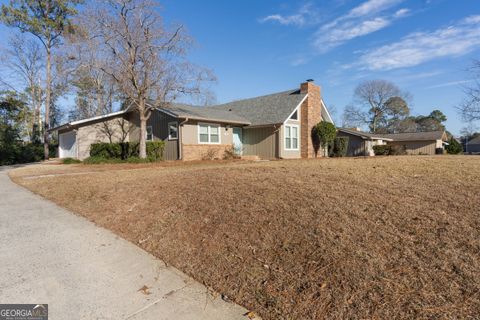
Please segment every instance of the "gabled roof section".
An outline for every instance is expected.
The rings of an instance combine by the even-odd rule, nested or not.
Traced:
[[[346,128],[337,128],[338,130],[339,131],[353,135],[360,137],[365,140],[381,140],[392,141],[392,139],[388,137],[385,136],[387,135],[382,135],[369,133],[357,130],[350,129]]]
[[[125,114],[131,111],[130,108],[126,108],[126,109],[111,113],[103,115],[93,117],[69,122],[56,127],[52,128],[47,131],[51,132],[56,131],[63,129],[66,129],[71,127],[75,127],[83,125],[86,125],[93,122],[101,120],[108,120],[108,119],[117,117]]]
[[[300,93],[300,90],[296,89],[268,95],[247,99],[232,102],[207,108],[220,112],[231,112],[236,114],[240,117],[249,121],[251,126],[270,125],[283,123],[295,109],[304,99],[308,95],[305,93]]]
[[[189,119],[205,121],[216,121],[220,122],[240,124],[249,125],[251,122],[235,113],[230,111],[220,110],[215,109],[212,107],[204,107],[188,105],[186,104],[171,103],[156,109],[164,112],[169,114],[175,117]]]
[[[468,144],[480,144],[480,135],[478,135],[468,141]]]
[[[446,141],[447,137],[445,131],[433,131],[429,132],[414,132],[408,133],[386,134],[382,135],[393,140],[394,141],[423,141],[442,140]]]

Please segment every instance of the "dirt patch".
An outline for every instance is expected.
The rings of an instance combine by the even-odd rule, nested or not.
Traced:
[[[463,156],[407,157],[334,159],[240,163],[191,164],[184,166],[109,167],[90,174],[24,179],[28,174],[20,169],[12,173],[13,179],[22,185],[76,212],[122,236],[246,307],[256,311],[265,319],[378,318],[480,318],[480,158]],[[39,167],[36,173],[46,175]],[[60,171],[66,166],[57,166]]]

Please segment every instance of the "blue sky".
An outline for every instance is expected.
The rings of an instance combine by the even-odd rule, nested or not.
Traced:
[[[302,0],[298,1],[250,0],[235,1],[215,0],[196,1],[160,0],[163,15],[167,24],[182,23],[197,42],[189,54],[190,61],[213,70],[219,81],[212,86],[219,103],[266,94],[298,87],[301,81],[312,78],[322,87],[322,94],[328,106],[334,106],[336,118],[340,118],[343,108],[352,101],[354,89],[359,82],[369,79],[387,79],[413,95],[411,107],[413,115],[427,114],[434,109],[441,109],[448,116],[447,129],[457,134],[464,125],[459,118],[454,106],[462,100],[462,85],[468,85],[470,76],[466,70],[474,58],[480,59],[480,0],[336,0],[328,1]],[[6,45],[8,28],[0,27],[0,46]]]
[[[413,95],[411,108],[414,115],[427,114],[435,108],[443,111],[448,117],[447,129],[458,134],[463,125],[454,107],[462,98],[462,86],[471,78],[466,70],[474,58],[480,59],[480,0],[391,0],[275,1],[271,0],[215,1],[189,1],[167,0],[162,2],[162,13],[168,23],[184,23],[197,43],[190,55],[191,60],[198,64],[211,68],[219,80],[213,88],[220,102],[266,94],[297,87],[304,79],[313,78],[322,88],[322,93],[327,105],[334,105],[339,119],[345,105],[352,102],[354,88],[360,81],[368,79],[389,79]]]

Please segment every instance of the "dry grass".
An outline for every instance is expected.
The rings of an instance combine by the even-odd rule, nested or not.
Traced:
[[[256,311],[265,319],[380,318],[480,318],[480,157],[439,157],[395,157],[368,159],[331,159],[253,163],[201,164],[182,166],[137,166],[125,168],[113,166],[95,173],[27,179],[29,169],[20,169],[12,174],[15,181],[113,231],[245,306]],[[84,166],[72,166],[70,171],[85,170]],[[40,166],[34,174],[43,174]]]

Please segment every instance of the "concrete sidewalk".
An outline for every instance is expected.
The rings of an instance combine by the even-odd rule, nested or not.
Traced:
[[[164,263],[136,246],[106,230],[32,193],[13,183],[7,175],[7,168],[0,167],[0,303],[48,303],[50,319],[249,319],[243,315],[247,310],[235,304],[224,302],[220,297],[214,298],[204,286],[171,267],[166,267]],[[149,289],[138,291],[145,286]]]

